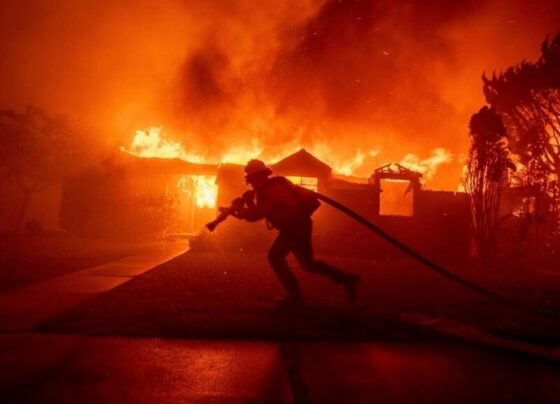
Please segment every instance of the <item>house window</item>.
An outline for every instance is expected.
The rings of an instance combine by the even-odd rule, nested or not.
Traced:
[[[381,187],[380,202],[380,215],[391,216],[413,216],[413,192],[410,181],[383,179],[380,183]]]
[[[178,213],[176,226],[179,233],[194,233],[200,231],[204,224],[214,219],[216,214],[216,208],[218,187],[215,183],[215,176],[199,175],[184,175],[177,178],[177,186],[178,196],[176,208]]]
[[[291,176],[290,176],[287,176],[288,179],[295,184],[311,190],[317,192],[318,188],[318,178],[316,177]]]
[[[215,176],[196,175],[187,175],[179,177],[177,184],[179,189],[193,199],[194,205],[198,208],[214,208],[216,205],[218,186],[215,184],[216,178]]]

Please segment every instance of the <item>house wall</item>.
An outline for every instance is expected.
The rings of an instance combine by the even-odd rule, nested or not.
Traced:
[[[379,226],[407,244],[434,259],[445,262],[464,259],[469,253],[470,238],[468,200],[464,194],[434,191],[416,191],[414,201],[414,217],[386,216],[379,216],[379,191],[374,185],[347,183],[320,178],[319,183],[319,191],[345,205]],[[363,226],[323,202],[322,207],[313,215],[314,225],[314,245],[318,253],[332,255],[345,255],[382,258],[399,256],[403,254]],[[230,246],[235,250],[267,250],[276,232],[267,231],[265,225],[256,225],[228,219],[220,231],[224,238],[230,239]],[[221,204],[229,204],[230,200],[242,193],[248,187],[243,183],[242,174],[219,175],[220,183],[219,199]]]
[[[416,191],[414,201],[414,217],[378,215],[378,201],[376,188],[372,185],[362,185],[361,187],[350,190],[337,189],[331,190],[329,196],[344,204],[404,243],[436,260],[451,261],[464,259],[469,253],[471,235],[468,199],[466,194],[441,191]],[[323,216],[317,216],[317,229],[320,233],[318,251],[331,252],[336,245],[339,252],[348,255],[387,257],[402,254],[363,226],[331,208],[322,211]]]

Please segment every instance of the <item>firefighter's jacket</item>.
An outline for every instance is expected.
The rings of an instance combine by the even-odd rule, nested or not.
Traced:
[[[299,204],[295,193],[291,187],[296,187],[290,181],[282,177],[275,177],[268,180],[267,184],[261,188],[255,190],[256,203],[249,203],[238,212],[238,217],[252,222],[265,218],[270,225],[275,228],[281,230],[291,226],[296,222],[305,217]]]

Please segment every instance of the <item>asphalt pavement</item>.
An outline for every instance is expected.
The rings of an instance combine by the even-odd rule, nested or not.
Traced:
[[[553,364],[509,353],[461,344],[355,343],[282,341],[278,342],[99,337],[38,334],[0,335],[0,387],[4,403],[184,403],[374,403],[552,403],[560,401],[560,369]]]
[[[361,261],[339,261],[364,273],[359,302],[348,307],[336,286],[299,272],[312,307],[302,313],[280,317],[267,314],[278,286],[258,255],[180,254],[186,247],[177,245],[160,251],[153,251],[0,295],[0,388],[3,402],[14,403],[179,403],[219,402],[234,403],[385,403],[479,403],[560,402],[560,370],[556,345],[531,344],[489,334],[482,328],[435,318],[429,307],[472,307],[490,312],[486,303],[479,308],[471,295],[464,296],[406,266],[369,264],[361,268]],[[418,315],[407,311],[410,307],[422,309]]]

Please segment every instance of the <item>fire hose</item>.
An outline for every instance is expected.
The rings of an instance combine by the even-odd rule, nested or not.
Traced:
[[[364,226],[403,252],[422,264],[429,269],[462,286],[494,300],[522,310],[557,320],[560,320],[560,314],[555,312],[518,301],[485,288],[459,276],[441,266],[405,244],[351,209],[335,200],[317,192],[313,192],[317,198],[348,216]],[[218,224],[225,220],[234,209],[233,207],[221,209],[221,214],[216,220],[206,225],[212,232]]]

